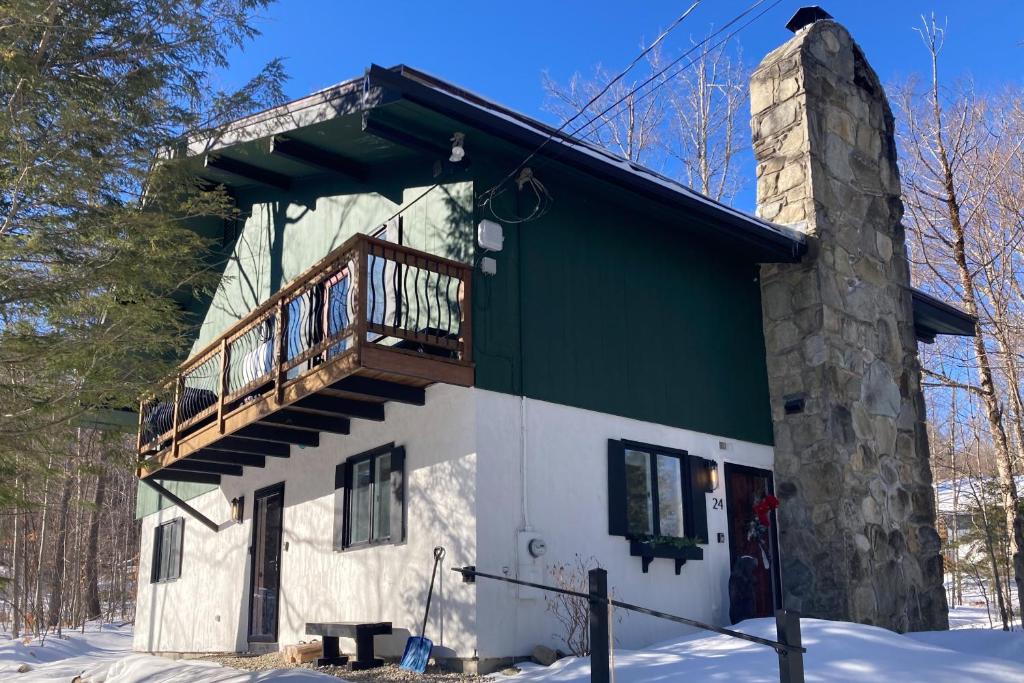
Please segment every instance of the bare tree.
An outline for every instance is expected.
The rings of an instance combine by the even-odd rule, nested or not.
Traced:
[[[569,131],[627,159],[639,163],[652,163],[659,148],[659,137],[664,121],[663,95],[658,94],[642,98],[636,90],[640,82],[619,80],[602,95],[596,97],[613,77],[598,64],[591,79],[575,73],[566,85],[560,85],[546,74],[543,78],[543,86],[550,99],[547,108],[565,121],[584,111],[577,126],[571,127]]]
[[[737,162],[736,157],[746,138],[746,128],[741,124],[747,108],[749,75],[743,64],[741,53],[730,51],[727,42],[712,48],[709,40],[698,44],[699,54],[691,66],[676,73],[671,71],[662,77],[670,113],[667,123],[667,133],[661,137],[666,152],[680,164],[682,181],[715,200],[730,201],[742,186],[744,169]],[[660,71],[662,60],[660,54],[654,53],[651,66]]]
[[[930,79],[922,92],[913,81],[899,90],[897,99],[901,113],[902,175],[917,280],[946,296],[959,299],[964,309],[977,320],[970,356],[950,373],[925,371],[946,386],[967,391],[982,404],[986,425],[986,437],[991,445],[1000,493],[1000,507],[1019,599],[1024,599],[1024,530],[1014,476],[1024,447],[1024,429],[1015,422],[1013,434],[1007,430],[1007,403],[1015,416],[1021,413],[1018,361],[1013,355],[1021,318],[1013,319],[1014,282],[1019,271],[1016,252],[1024,233],[1020,215],[1009,221],[998,199],[1015,175],[1007,172],[1019,164],[1020,145],[1000,131],[1005,112],[993,113],[994,99],[978,97],[967,83],[946,91],[939,77],[939,59],[946,33],[932,18],[919,30],[930,59]]]
[[[619,80],[601,96],[595,98],[612,78],[600,65],[589,79],[575,73],[564,86],[545,75],[543,83],[549,98],[548,109],[565,122],[582,112],[581,122],[569,131],[627,159],[659,170],[716,200],[729,201],[743,185],[744,170],[737,157],[745,147],[746,130],[741,121],[746,109],[748,75],[739,53],[726,43],[714,46],[707,39],[692,46],[695,57],[677,62],[678,58],[667,59],[660,47],[648,53],[645,71],[629,80]]]

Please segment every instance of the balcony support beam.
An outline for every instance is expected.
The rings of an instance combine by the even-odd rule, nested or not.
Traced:
[[[346,418],[307,413],[296,410],[284,409],[263,418],[257,423],[267,426],[348,435],[350,430],[350,422]]]
[[[420,406],[425,405],[425,388],[416,387],[372,378],[355,375],[345,378],[333,384],[325,393],[331,393],[336,392],[357,397],[365,397]]]
[[[359,401],[320,394],[316,394],[300,400],[291,406],[295,410],[338,415],[375,421],[384,421],[384,404]]]
[[[220,526],[194,508],[182,499],[152,479],[142,479],[143,482],[155,491],[161,496],[166,498],[215,533],[219,532]],[[162,477],[164,479],[172,479],[172,477]],[[219,477],[217,477],[217,482],[211,482],[219,484]],[[175,479],[179,481],[188,481],[180,479]],[[161,472],[162,476],[166,470]]]
[[[261,468],[265,467],[265,456],[246,453],[226,451],[216,451],[208,449],[203,449],[189,456],[190,461],[213,463],[218,463],[235,464],[250,467],[257,467]]]
[[[166,469],[176,471],[202,473],[235,476],[242,476],[243,472],[243,467],[239,465],[220,463],[213,463],[197,461],[190,457],[182,459],[171,464]]]
[[[234,432],[233,437],[258,441],[267,441],[282,444],[291,444],[312,447],[319,446],[319,434],[315,432],[253,424]]]
[[[203,451],[234,452],[271,457],[286,458],[290,456],[289,446],[285,444],[261,442],[229,436],[203,447]]]
[[[150,475],[149,478],[171,481],[219,485],[221,481],[220,475],[215,474],[170,470],[165,467]],[[143,479],[145,482],[149,479]],[[145,476],[144,472],[141,476]]]

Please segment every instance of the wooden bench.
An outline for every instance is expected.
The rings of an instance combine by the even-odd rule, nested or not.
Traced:
[[[392,634],[392,622],[365,623],[361,622],[328,622],[326,623],[306,623],[306,635],[321,635],[323,642],[323,656],[317,660],[317,666],[335,665],[340,666],[347,664],[349,658],[340,654],[338,637],[354,638],[356,642],[356,660],[350,663],[351,670],[360,670],[383,666],[383,660],[374,657],[374,636]]]

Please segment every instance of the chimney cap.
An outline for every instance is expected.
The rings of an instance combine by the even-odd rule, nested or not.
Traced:
[[[799,9],[796,12],[786,25],[786,28],[795,33],[804,27],[819,20],[830,19],[833,17],[820,7],[815,5],[813,6],[806,6]]]

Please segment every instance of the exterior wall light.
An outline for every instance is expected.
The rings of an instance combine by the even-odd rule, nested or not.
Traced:
[[[718,464],[716,460],[710,459],[706,459],[704,462],[705,476],[705,493],[712,493],[718,489],[719,483],[719,479]]]
[[[462,161],[465,155],[464,144],[465,134],[461,132],[455,132],[451,138],[452,146],[451,154],[448,160],[453,163],[457,163]]]
[[[231,518],[234,523],[241,524],[243,520],[244,510],[244,496],[240,496],[232,499],[230,504],[231,508]]]

